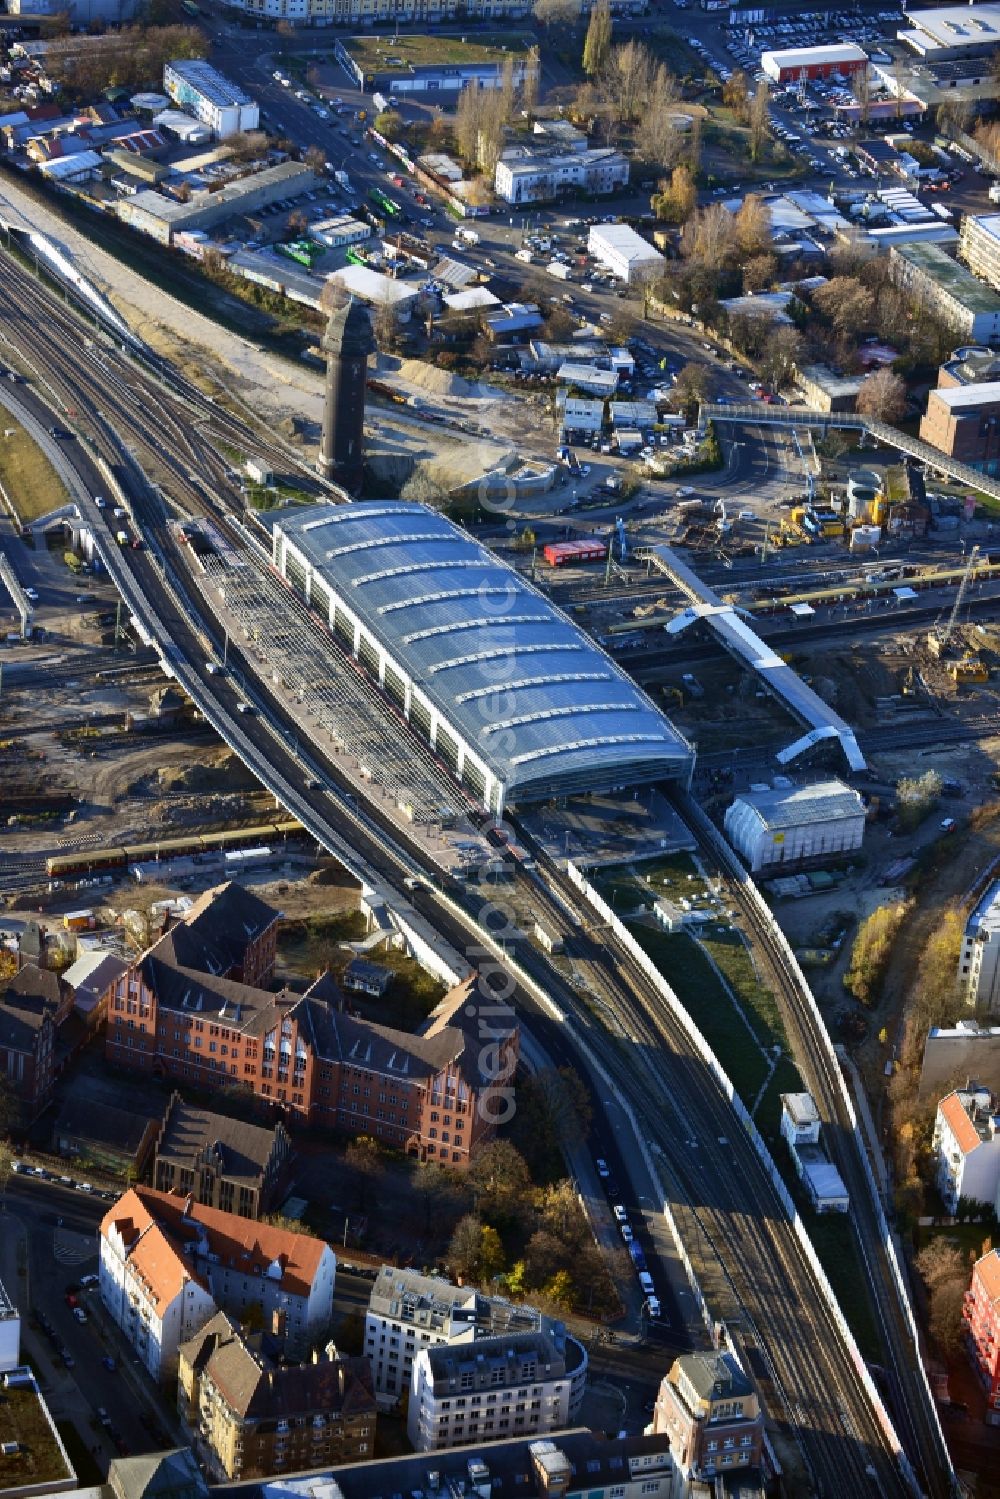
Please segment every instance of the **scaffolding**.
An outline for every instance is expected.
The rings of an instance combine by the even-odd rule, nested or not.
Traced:
[[[380,692],[358,663],[340,647],[324,623],[276,576],[240,557],[238,566],[214,553],[201,556],[202,583],[227,631],[276,685],[282,685],[311,721],[315,731],[327,734],[336,751],[352,757],[363,780],[381,790],[415,825],[447,827],[456,820],[456,799],[465,813],[467,802],[443,767],[435,764],[431,747],[420,740],[394,704]]]

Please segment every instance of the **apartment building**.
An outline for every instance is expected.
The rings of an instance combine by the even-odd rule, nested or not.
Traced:
[[[481,1339],[507,1335],[554,1331],[558,1338],[564,1333],[563,1325],[532,1308],[497,1297],[489,1297],[474,1288],[458,1286],[437,1276],[383,1265],[374,1283],[366,1316],[364,1352],[371,1362],[374,1387],[382,1405],[396,1405],[411,1389],[414,1360],[423,1349],[444,1345],[471,1344]],[[588,1359],[581,1344],[571,1360],[570,1415],[577,1413],[585,1389]]]
[[[961,1199],[989,1205],[1000,1211],[1000,1103],[987,1090],[970,1081],[966,1088],[951,1092],[938,1103],[932,1145],[936,1160],[936,1182],[947,1212],[954,1214]]]
[[[1000,343],[1000,296],[993,288],[951,257],[937,244],[924,242],[893,246],[889,253],[889,274],[894,283],[963,338],[981,344]]]
[[[130,1191],[105,1215],[100,1228],[100,1291],[103,1304],[154,1380],[168,1383],[176,1373],[179,1346],[214,1315],[216,1306],[204,1277],[186,1259],[182,1250],[162,1229],[136,1192]]]
[[[991,883],[967,920],[959,960],[958,982],[967,1004],[977,1010],[982,1018],[1000,1018],[1000,879]]]
[[[583,1346],[567,1336],[562,1324],[550,1324],[545,1330],[478,1339],[473,1344],[445,1344],[423,1348],[414,1360],[407,1416],[407,1436],[415,1451],[429,1452],[490,1439],[557,1431],[570,1424],[574,1373],[580,1370]]]
[[[276,1364],[249,1344],[227,1314],[220,1312],[179,1348],[178,1409],[188,1430],[194,1435],[197,1448],[221,1480],[238,1481],[369,1459],[374,1451],[376,1408],[367,1358],[339,1357],[333,1343],[303,1364]]]
[[[1000,469],[1000,381],[931,390],[926,410],[922,418],[919,433],[920,438],[948,456],[990,475],[995,475]]]
[[[255,1481],[239,1485],[209,1485],[188,1448],[112,1461],[108,1477],[113,1499],[384,1499],[388,1496],[422,1495],[439,1499],[684,1499],[689,1492],[673,1461],[667,1438],[661,1435],[611,1436],[577,1428],[549,1438],[517,1438],[476,1443],[474,1450],[443,1451],[430,1457],[416,1453],[283,1476],[272,1483]]]
[[[569,150],[523,146],[506,151],[496,167],[494,184],[497,195],[510,205],[549,202],[574,192],[597,196],[608,195],[627,185],[629,180],[629,163],[625,156],[613,149]]]
[[[182,922],[162,936],[116,983],[109,1004],[106,1055],[116,1065],[209,1090],[241,1084],[305,1124],[371,1135],[415,1157],[461,1169],[496,1130],[495,1100],[510,1088],[517,1063],[519,1033],[514,1013],[506,1005],[482,997],[473,978],[446,996],[416,1036],[345,1014],[337,986],[324,974],[303,995],[254,987],[269,977],[274,955],[272,926],[278,916],[255,897],[243,924],[236,919],[246,892],[228,884],[208,893]]]
[[[1000,291],[1000,212],[986,215],[967,215],[962,218],[958,253],[971,272],[995,289]]]
[[[245,91],[222,75],[204,59],[185,59],[172,62],[164,66],[163,87],[171,100],[210,128],[220,140],[241,132],[256,130],[259,125],[259,106]]]
[[[155,1143],[153,1183],[158,1191],[193,1195],[196,1202],[254,1220],[273,1209],[287,1182],[292,1149],[289,1133],[279,1120],[273,1130],[256,1126],[186,1104],[177,1091],[172,1095]]]
[[[262,1325],[293,1356],[301,1356],[325,1337],[331,1321],[336,1267],[334,1252],[322,1241],[198,1204],[195,1200],[135,1186],[110,1209],[101,1226],[101,1296],[114,1319],[142,1354],[153,1377],[164,1378],[176,1367],[179,1344],[194,1335],[220,1308],[240,1317],[253,1307]]]
[[[680,1355],[660,1384],[650,1430],[669,1437],[672,1454],[683,1476],[707,1483],[741,1469],[759,1468],[763,1443],[764,1422],[758,1396],[735,1356],[730,1353],[711,1352]]]
[[[986,1421],[988,1425],[1000,1425],[1000,1250],[994,1248],[978,1260],[973,1269],[970,1287],[964,1298],[962,1314],[968,1349],[973,1365],[986,1391],[988,1402]]]

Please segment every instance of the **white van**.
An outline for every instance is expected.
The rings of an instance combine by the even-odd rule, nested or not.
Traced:
[[[648,1271],[640,1271],[638,1276],[641,1288],[646,1295],[649,1296],[654,1294],[655,1288],[652,1278]]]

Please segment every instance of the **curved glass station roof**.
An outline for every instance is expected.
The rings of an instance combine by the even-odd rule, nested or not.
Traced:
[[[367,502],[310,509],[275,517],[274,524],[318,576],[343,601],[434,706],[440,716],[501,780],[510,800],[528,800],[571,790],[591,790],[687,776],[692,748],[622,670],[538,590],[459,527],[429,508],[412,503]]]

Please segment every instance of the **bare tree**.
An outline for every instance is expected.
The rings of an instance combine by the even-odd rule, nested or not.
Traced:
[[[658,172],[670,170],[676,165],[684,146],[683,138],[676,128],[675,120],[667,102],[660,100],[655,93],[637,124],[635,131],[635,148],[640,157]]]
[[[605,94],[616,120],[627,123],[637,119],[643,106],[649,99],[655,70],[652,55],[643,43],[632,40],[624,44],[610,49],[601,80]]]
[[[735,218],[720,204],[711,204],[691,219],[685,227],[681,242],[682,253],[689,259],[697,261],[707,269],[718,270],[734,259],[738,251],[738,238]]]
[[[812,297],[813,305],[830,321],[837,332],[854,339],[870,328],[874,311],[874,293],[855,278],[845,277],[835,277],[814,291]]]
[[[968,129],[974,117],[974,107],[971,100],[961,97],[947,99],[938,106],[937,115],[938,126],[943,129],[949,125],[962,132]],[[994,67],[996,63],[998,54],[994,54]]]
[[[548,29],[557,26],[573,26],[578,22],[582,8],[581,0],[534,0],[533,15],[540,24]]]
[[[735,69],[723,86],[722,97],[724,105],[732,110],[736,118],[741,122],[747,120],[750,97],[750,81],[744,69]]]
[[[399,327],[395,309],[390,302],[380,302],[373,308],[372,327],[377,348],[385,353],[393,350],[399,337]]]
[[[901,376],[888,369],[880,369],[869,375],[863,383],[857,397],[857,410],[861,414],[890,423],[899,421],[905,413],[907,401],[905,383]]]
[[[854,74],[852,81],[852,92],[859,109],[859,120],[862,125],[868,125],[871,113],[871,83],[869,70],[867,65]]]
[[[485,90],[470,86],[461,90],[455,112],[455,134],[457,146],[460,154],[467,162],[476,162],[478,158],[478,150],[479,134],[483,119]]]
[[[770,137],[770,91],[766,80],[761,80],[758,84],[749,106],[749,147],[751,160],[755,163],[759,161],[765,150]]]
[[[597,0],[591,11],[590,19],[584,45],[582,61],[583,71],[591,77],[598,77],[602,72],[607,60],[612,38],[612,20],[609,0]]]
[[[524,61],[524,70],[520,93],[522,108],[529,113],[533,111],[537,104],[540,84],[540,54],[538,46],[534,45],[528,49]]]
[[[778,389],[789,380],[802,356],[804,344],[801,334],[793,327],[785,325],[775,329],[768,341],[761,360],[762,371],[767,379]]]
[[[748,194],[735,217],[735,228],[740,250],[745,255],[759,254],[769,246],[771,241],[771,223],[770,210],[760,195]]]
[[[743,270],[744,292],[749,294],[765,290],[773,284],[778,270],[778,259],[772,254],[761,253],[753,256],[744,263]]]

